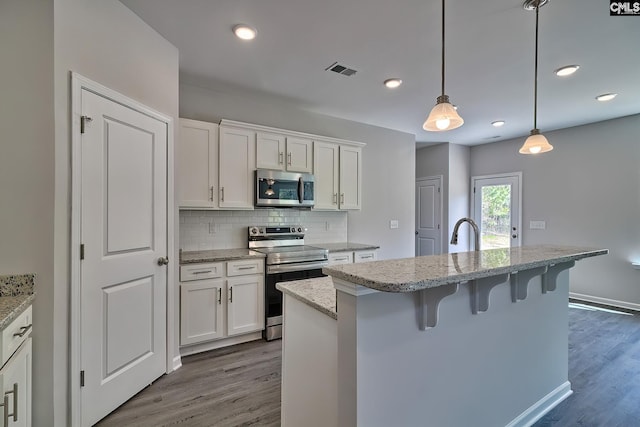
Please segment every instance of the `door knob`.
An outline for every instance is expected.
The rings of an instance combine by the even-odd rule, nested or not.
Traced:
[[[512,238],[515,239],[517,238],[517,234],[512,234]]]
[[[169,261],[168,257],[160,257],[159,259],[158,257],[157,264],[160,266],[166,265],[170,262]]]
[[[415,234],[417,235],[420,233],[417,231],[415,231]]]

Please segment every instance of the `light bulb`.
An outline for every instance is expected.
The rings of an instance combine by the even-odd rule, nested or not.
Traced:
[[[541,147],[539,146],[531,146],[529,150],[532,154],[536,154],[540,152],[541,151]]]
[[[448,118],[442,118],[437,120],[436,121],[436,127],[441,130],[447,129],[449,127],[450,123],[450,119]]]

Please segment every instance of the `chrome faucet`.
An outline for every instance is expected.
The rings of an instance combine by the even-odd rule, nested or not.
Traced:
[[[454,227],[454,228],[450,244],[454,245],[458,245],[458,232],[460,225],[464,222],[468,222],[473,229],[475,238],[474,243],[474,247],[475,251],[479,251],[479,230],[477,225],[473,219],[464,217],[458,220]]]

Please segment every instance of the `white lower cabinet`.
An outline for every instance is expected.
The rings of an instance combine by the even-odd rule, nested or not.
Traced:
[[[377,260],[377,249],[368,249],[366,250],[346,251],[329,253],[329,265],[335,265],[357,263],[372,261]]]
[[[219,263],[197,264],[181,267],[180,306],[180,345],[184,346],[228,338],[264,330],[264,259],[246,259]]]

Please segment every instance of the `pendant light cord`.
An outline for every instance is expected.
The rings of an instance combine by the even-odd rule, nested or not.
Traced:
[[[536,23],[535,46],[535,62],[534,71],[535,75],[534,80],[534,124],[533,128],[537,130],[537,94],[538,72],[538,24],[539,14],[540,0],[537,0],[535,4],[536,4]]]
[[[442,94],[444,97],[445,93],[445,0],[442,0],[442,56]]]

